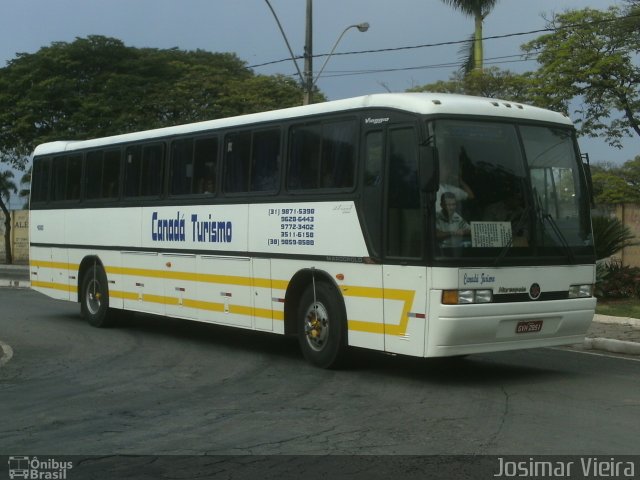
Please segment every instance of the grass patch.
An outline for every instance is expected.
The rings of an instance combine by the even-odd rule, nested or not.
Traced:
[[[597,314],[622,317],[640,318],[640,301],[636,299],[598,299],[596,310]]]

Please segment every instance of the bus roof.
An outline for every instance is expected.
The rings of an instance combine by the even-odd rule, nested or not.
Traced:
[[[82,141],[58,141],[38,145],[34,151],[34,156],[103,146],[198,132],[265,122],[299,118],[320,114],[362,109],[389,108],[419,114],[441,114],[487,116],[534,120],[567,125],[572,125],[571,120],[566,116],[556,112],[515,102],[491,98],[439,93],[389,93],[387,94],[376,94],[296,107],[244,115],[131,133]]]

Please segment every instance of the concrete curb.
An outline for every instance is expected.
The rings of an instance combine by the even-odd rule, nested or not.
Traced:
[[[640,343],[606,338],[589,338],[588,336],[585,340],[583,345],[585,349],[592,350],[601,350],[613,353],[619,353],[633,355],[640,355]]]
[[[11,347],[7,344],[1,341],[0,342],[0,367],[9,362],[13,356],[13,351]]]
[[[619,324],[630,325],[637,328],[640,328],[640,319],[638,319],[627,317],[619,317],[596,314],[595,313],[593,321],[600,323]]]
[[[31,284],[30,281],[22,280],[18,280],[0,279],[0,288],[30,288]]]

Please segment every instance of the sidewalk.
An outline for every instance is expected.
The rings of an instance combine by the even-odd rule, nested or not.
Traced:
[[[583,350],[597,350],[634,355],[640,355],[640,319],[605,316],[596,314],[586,336],[584,344],[572,348]],[[0,287],[28,288],[30,284],[28,265],[0,265]]]
[[[0,287],[9,287],[28,288],[30,284],[28,265],[10,265],[0,264]]]

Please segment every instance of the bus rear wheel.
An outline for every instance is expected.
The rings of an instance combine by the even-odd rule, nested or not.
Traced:
[[[346,317],[342,305],[334,288],[325,282],[317,282],[308,287],[302,295],[298,312],[298,340],[305,359],[312,364],[321,368],[336,368],[342,365],[345,358],[347,346],[347,338]]]
[[[89,268],[83,277],[80,300],[82,316],[91,325],[97,327],[107,327],[112,325],[112,316],[109,315],[109,294],[106,273],[101,265],[97,264]]]

